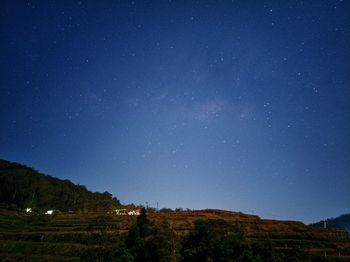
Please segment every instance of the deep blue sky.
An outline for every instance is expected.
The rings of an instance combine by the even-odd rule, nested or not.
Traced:
[[[0,16],[0,158],[23,163],[51,175],[85,185],[93,191],[110,191],[124,203],[148,203],[154,207],[158,201],[160,207],[217,208],[257,214],[265,218],[294,219],[310,222],[350,211],[350,1],[72,1],[1,1]]]

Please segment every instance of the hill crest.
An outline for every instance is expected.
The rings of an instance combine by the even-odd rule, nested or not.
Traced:
[[[119,200],[107,191],[102,193],[89,191],[84,185],[77,185],[67,179],[63,180],[42,173],[32,168],[21,164],[0,159],[0,203],[7,205],[15,205],[21,208],[25,208],[29,207],[41,209],[56,209],[62,211],[78,211],[82,212],[89,211],[106,211],[121,206]]]

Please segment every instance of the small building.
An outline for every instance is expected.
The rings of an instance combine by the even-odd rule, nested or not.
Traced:
[[[53,210],[49,210],[44,213],[47,215],[52,215],[53,214]]]
[[[134,210],[133,210],[129,212],[128,211],[128,215],[140,215],[141,214],[141,210],[140,209],[136,209]]]

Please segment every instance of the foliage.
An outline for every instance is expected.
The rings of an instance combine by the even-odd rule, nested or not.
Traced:
[[[172,231],[168,223],[164,222],[158,225],[156,225],[150,221],[147,217],[146,210],[142,209],[141,215],[138,217],[136,222],[130,230],[126,242],[129,249],[135,260],[136,261],[170,261],[173,254],[174,246],[174,236]]]
[[[246,256],[245,252],[247,249],[247,244],[243,238],[243,234],[237,227],[230,224],[223,220],[198,220],[194,222],[195,228],[194,232],[190,233],[183,241],[182,254],[184,261],[235,261],[230,259],[233,258],[241,259]]]
[[[70,180],[63,180],[42,174],[31,168],[16,163],[12,163],[4,160],[0,160],[0,203],[8,205],[15,205],[21,208],[31,207],[45,210],[50,209],[55,209],[63,211],[78,211],[82,212],[89,211],[105,211],[120,206],[120,202],[108,192],[101,193],[88,191],[85,186],[73,184]]]
[[[298,249],[285,255],[276,253],[273,248],[272,242],[268,240],[249,242],[245,237],[239,225],[233,225],[223,220],[198,220],[194,222],[195,227],[194,231],[184,238],[181,253],[183,257],[183,261],[227,261],[257,262],[300,261],[307,261],[305,254],[302,250]]]

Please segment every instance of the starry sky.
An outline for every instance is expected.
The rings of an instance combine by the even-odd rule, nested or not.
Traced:
[[[124,203],[148,204],[152,206],[195,209],[214,208],[253,213],[264,218],[293,219],[309,222],[350,212],[350,1],[204,1],[52,1],[1,1],[0,16],[0,158],[25,164],[45,173],[85,185],[93,191],[108,191],[115,195]]]

